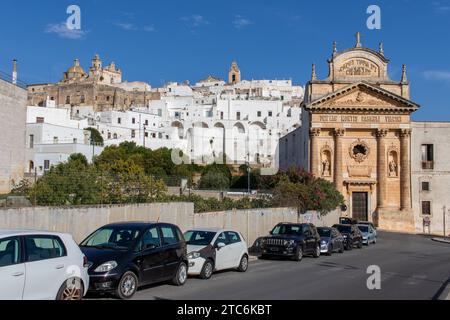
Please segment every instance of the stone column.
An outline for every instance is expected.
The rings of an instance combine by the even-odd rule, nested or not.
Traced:
[[[378,196],[377,203],[378,209],[386,207],[386,200],[387,192],[386,194],[387,186],[387,166],[386,143],[386,138],[388,130],[384,129],[380,129],[376,131],[377,141],[378,139],[377,148],[377,175],[378,185],[377,183]]]
[[[345,134],[345,129],[335,129],[334,134],[335,138],[334,167],[334,183],[338,191],[342,192],[343,186],[343,164],[342,160],[343,154],[342,142],[342,138]]]
[[[318,176],[320,175],[319,170],[319,159],[318,154],[319,150],[318,137],[320,136],[321,130],[322,129],[317,128],[313,128],[311,129],[310,130],[310,137],[311,143],[310,152],[311,150],[310,159],[310,165],[311,173],[314,175]]]
[[[401,211],[409,211],[412,209],[411,196],[411,187],[410,164],[410,144],[411,129],[404,129],[400,131],[401,157],[401,170],[400,179],[401,183],[400,187],[401,191]]]

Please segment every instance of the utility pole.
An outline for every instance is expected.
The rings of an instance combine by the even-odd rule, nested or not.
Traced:
[[[143,128],[143,146],[145,149],[145,145],[146,141],[145,142],[146,134],[146,126],[144,123]]]
[[[446,213],[447,213],[445,209],[444,208],[443,219],[443,223],[444,235],[444,239],[445,241],[447,237],[446,228]],[[450,214],[450,210],[449,208],[449,212]]]
[[[93,149],[92,147],[92,158],[91,162],[94,163],[95,151],[95,145],[93,137],[91,137],[91,141]]]

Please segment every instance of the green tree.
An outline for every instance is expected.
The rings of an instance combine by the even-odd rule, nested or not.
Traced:
[[[225,190],[229,189],[230,185],[230,181],[226,175],[222,172],[218,171],[209,171],[202,175],[202,176],[199,183],[199,187],[202,189],[224,190]]]
[[[89,127],[85,129],[85,130],[90,132],[91,136],[91,142],[93,139],[94,144],[99,145],[103,145],[104,141],[103,137],[102,136],[98,130],[94,128],[90,127]]]

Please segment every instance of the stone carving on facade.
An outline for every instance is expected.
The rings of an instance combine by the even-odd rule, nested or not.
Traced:
[[[331,157],[332,152],[331,148],[327,145],[323,147],[321,151],[322,159],[322,165],[321,172],[322,176],[326,177],[330,177],[331,175],[332,168],[331,165],[332,158]]]
[[[352,143],[349,150],[350,155],[356,162],[361,163],[365,161],[368,157],[370,153],[370,149],[367,143],[359,139],[358,140]]]
[[[313,137],[319,137],[321,132],[321,129],[319,128],[314,128],[310,129],[310,136]]]
[[[333,107],[334,106],[357,107],[362,107],[366,106],[370,107],[375,106],[392,106],[381,97],[377,94],[372,94],[370,95],[366,93],[359,91],[360,92],[350,94],[347,96],[337,100],[328,102],[328,105]]]
[[[388,150],[388,176],[391,178],[397,178],[398,176],[398,150],[395,146],[391,146]]]

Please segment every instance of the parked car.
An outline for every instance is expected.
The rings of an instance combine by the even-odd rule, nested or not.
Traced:
[[[317,230],[321,238],[321,253],[325,254],[330,255],[335,252],[343,253],[345,249],[344,238],[340,232],[335,228],[318,227]]]
[[[270,236],[265,237],[260,240],[261,252],[260,258],[263,259],[267,257],[288,257],[295,261],[301,261],[304,255],[310,254],[316,258],[320,257],[321,252],[320,243],[321,240],[319,235],[315,226],[311,224],[280,223],[270,232]]]
[[[358,224],[360,225],[357,225],[363,236],[363,244],[367,245],[368,246],[371,244],[376,244],[377,240],[376,232],[375,230],[370,224],[368,225]]]
[[[338,224],[333,226],[333,228],[336,228],[344,237],[345,250],[352,250],[356,245],[360,250],[363,246],[363,238],[362,234],[357,226],[357,225]]]
[[[339,220],[339,224],[355,225],[358,224],[358,220],[356,219],[344,217],[341,217]]]
[[[377,229],[373,223],[371,222],[366,221],[362,221],[358,223],[361,225],[368,225],[372,227],[375,234],[376,239],[377,237]]]
[[[236,269],[241,272],[246,272],[248,268],[249,257],[248,248],[243,236],[238,232],[230,230],[218,229],[196,229],[187,231],[184,235],[187,243],[187,248],[189,263],[189,275],[196,275],[203,279],[210,279],[214,271],[218,271],[230,269]]]
[[[140,286],[167,281],[171,281],[174,285],[181,286],[186,283],[188,271],[188,264],[186,244],[182,233],[178,227],[172,224],[162,223],[129,222],[112,224],[102,227],[86,238],[80,245],[81,249],[89,260],[90,291],[103,293],[107,292],[113,293],[121,299],[128,299],[132,298]]]
[[[87,260],[70,234],[35,231],[26,231],[0,230],[0,300],[81,300],[88,290],[89,284],[89,277],[87,271]]]

